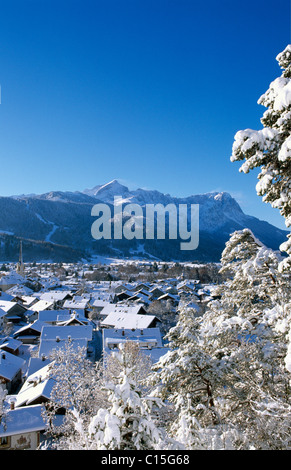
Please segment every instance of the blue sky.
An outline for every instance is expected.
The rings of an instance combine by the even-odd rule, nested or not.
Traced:
[[[257,173],[239,174],[239,163],[229,163],[235,132],[247,128],[262,129],[260,120],[265,109],[256,102],[281,71],[274,57],[290,42],[290,0],[201,1],[187,0],[67,0],[1,0],[0,5],[0,78],[1,88],[0,127],[1,197],[14,194],[43,193],[53,190],[78,191],[117,179],[132,188],[143,187],[180,196],[216,191],[228,191],[236,198],[245,212],[284,228],[284,222],[278,211],[263,203],[255,190]]]

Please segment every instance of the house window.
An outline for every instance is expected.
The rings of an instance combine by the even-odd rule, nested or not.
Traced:
[[[4,436],[0,438],[0,448],[2,448],[9,447],[10,445],[10,436]]]

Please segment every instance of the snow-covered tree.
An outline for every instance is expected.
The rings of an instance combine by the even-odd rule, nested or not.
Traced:
[[[155,401],[152,397],[144,396],[140,386],[136,379],[136,372],[130,363],[125,345],[121,345],[119,354],[115,356],[120,364],[120,370],[118,376],[113,380],[106,383],[104,387],[108,394],[108,398],[109,406],[107,410],[103,408],[98,411],[97,415],[92,418],[88,430],[91,447],[101,450],[150,450],[159,448],[162,436],[161,432],[154,422],[152,411],[152,407]],[[132,345],[133,349],[138,346]]]
[[[203,318],[196,316],[196,311],[190,308],[181,308],[178,318],[177,325],[170,330],[166,337],[169,342],[170,349],[152,368],[153,372],[148,381],[154,388],[153,393],[164,401],[170,402],[175,407],[175,413],[172,421],[169,425],[169,435],[188,448],[199,448],[204,445],[199,441],[201,435],[198,428],[220,424],[220,419],[214,400],[214,390],[218,379],[217,372],[211,356],[204,346],[203,340],[200,336],[200,330]],[[186,426],[190,427],[186,433]]]
[[[203,439],[201,433],[202,429],[195,415],[196,415],[195,408],[193,408],[191,401],[191,397],[189,393],[187,396],[188,402],[185,408],[181,407],[178,416],[177,420],[174,421],[171,427],[171,432],[175,437],[180,444],[187,450],[198,449],[202,449],[202,441]]]
[[[286,336],[289,327],[288,314],[290,307],[290,276],[277,270],[280,260],[277,254],[263,246],[253,235],[249,229],[233,233],[223,252],[221,260],[222,272],[229,272],[229,279],[217,289],[216,294],[220,294],[220,299],[210,302],[208,310],[204,316],[201,334],[207,344],[212,346],[211,356],[220,360],[217,364],[223,379],[224,388],[217,387],[216,403],[223,421],[242,431],[248,445],[253,444],[257,448],[284,448],[287,441],[286,431],[291,422],[289,376],[284,366],[284,359],[286,352]],[[284,415],[284,425],[278,426]],[[268,439],[266,439],[266,429],[268,429]]]
[[[258,103],[267,108],[261,119],[264,128],[258,131],[247,129],[236,133],[232,150],[231,161],[240,161],[245,160],[240,169],[241,172],[247,173],[254,168],[260,168],[261,172],[258,176],[259,181],[256,186],[257,194],[263,197],[263,201],[278,209],[284,218],[287,227],[291,227],[291,45],[289,44],[276,58],[283,73],[271,83],[268,90],[259,98]],[[280,246],[281,251],[285,251],[289,255],[281,261],[278,267],[279,271],[290,273],[291,267],[291,234],[289,234],[286,242]],[[285,359],[287,370],[289,370],[289,352]],[[291,314],[289,308],[288,317],[285,321],[291,322]],[[291,343],[287,349],[291,349]]]
[[[0,424],[4,421],[6,414],[5,403],[5,399],[7,394],[7,390],[0,385]]]
[[[46,413],[47,422],[49,426],[48,431],[50,435],[54,437],[54,446],[60,449],[76,448],[77,442],[81,449],[84,444],[80,438],[80,434],[75,432],[77,424],[81,418],[85,427],[91,418],[97,411],[102,406],[106,403],[106,394],[101,391],[101,381],[102,369],[99,363],[93,363],[86,357],[85,348],[74,348],[71,343],[67,343],[64,348],[58,348],[52,353],[49,374],[54,383]],[[59,425],[58,414],[60,410],[65,410],[65,417]]]
[[[117,383],[117,379],[124,368],[129,368],[126,370],[130,371],[130,375],[136,384],[137,383],[144,396],[148,393],[148,389],[145,385],[145,380],[151,371],[152,362],[150,357],[145,355],[139,347],[139,345],[133,341],[127,340],[123,343],[122,354],[122,361],[120,361],[120,352],[115,355],[115,351],[104,355],[103,360],[104,367],[103,374],[103,381],[108,382]]]
[[[257,131],[250,129],[243,130],[236,133],[232,151],[231,161],[240,161],[245,160],[240,169],[241,172],[247,173],[254,168],[260,168],[261,172],[258,176],[259,181],[256,187],[257,194],[263,197],[263,201],[280,210],[281,215],[285,218],[286,227],[291,227],[291,45],[289,45],[276,58],[282,70],[282,75],[273,81],[267,91],[259,98],[258,103],[267,108],[261,119],[264,128]],[[291,265],[291,237],[288,235],[288,241],[281,246],[282,251],[286,251],[290,255],[281,266],[282,270]]]
[[[287,428],[291,423],[289,377],[284,366],[284,358],[286,351],[286,334],[288,327],[286,320],[286,309],[290,303],[290,278],[277,270],[280,259],[276,253],[266,248],[249,230],[245,229],[234,233],[227,244],[221,258],[222,272],[228,279],[216,289],[219,298],[209,303],[207,311],[201,318],[188,308],[181,309],[176,327],[172,328],[167,336],[171,350],[153,366],[154,374],[149,378],[156,386],[154,393],[175,406],[176,416],[169,428],[172,437],[181,442],[186,448],[207,449],[288,448]]]
[[[257,239],[249,229],[234,232],[227,243],[221,257],[221,267],[220,272],[229,275],[229,279],[220,285],[216,290],[216,294],[223,294],[223,308],[224,312],[229,311],[230,315],[236,314],[241,317],[252,319],[259,315],[268,307],[279,305],[283,308],[287,307],[290,297],[289,287],[290,285],[290,275],[281,273],[278,268],[281,260],[281,256],[265,246]]]

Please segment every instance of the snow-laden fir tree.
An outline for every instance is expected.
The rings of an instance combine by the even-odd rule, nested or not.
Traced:
[[[289,45],[276,58],[282,70],[282,75],[273,81],[266,92],[259,98],[258,103],[267,108],[262,117],[261,122],[264,127],[260,130],[247,129],[236,133],[232,151],[231,161],[238,161],[245,160],[240,169],[241,172],[247,173],[254,168],[260,168],[259,181],[256,187],[257,194],[263,197],[263,201],[280,210],[281,215],[285,218],[286,227],[291,227],[291,45]],[[291,237],[288,235],[288,240],[281,246],[281,250],[287,252],[290,256],[281,264],[280,269],[290,269],[291,263]]]
[[[216,384],[220,381],[220,372],[216,367],[216,360],[211,357],[211,353],[200,334],[202,318],[196,316],[196,311],[190,308],[180,308],[177,325],[171,328],[165,339],[169,341],[170,350],[152,367],[153,372],[147,381],[154,387],[152,394],[161,398],[165,402],[169,402],[174,406],[175,412],[172,421],[169,425],[168,431],[170,436],[178,441],[187,449],[204,449],[208,445],[204,440],[204,429],[208,427],[215,427],[220,425],[220,417],[214,400]]]
[[[228,274],[228,280],[217,288],[218,299],[212,301],[203,317],[197,317],[191,309],[185,308],[180,311],[178,323],[167,336],[171,350],[153,366],[154,374],[149,378],[156,386],[154,393],[175,405],[176,417],[169,429],[172,437],[180,441],[187,448],[202,449],[246,449],[250,448],[265,449],[288,448],[288,428],[291,423],[289,377],[284,366],[284,358],[286,351],[286,334],[287,328],[285,309],[290,302],[289,281],[287,275],[278,271],[279,257],[254,237],[251,231],[246,229],[234,233],[226,245],[221,261],[224,275]]]
[[[105,389],[108,394],[109,407],[100,409],[97,414],[92,418],[88,428],[88,433],[92,448],[100,450],[148,450],[159,449],[162,445],[161,441],[162,435],[161,431],[156,425],[153,419],[152,406],[156,400],[150,397],[144,396],[140,386],[137,382],[136,377],[136,371],[128,359],[126,345],[120,345],[120,351],[116,356],[120,364],[120,370],[118,376],[105,384]],[[131,343],[131,348],[137,348],[139,346]]]
[[[223,379],[224,388],[218,386],[216,398],[217,407],[224,423],[229,423],[244,434],[245,445],[261,449],[289,448],[288,435],[288,428],[291,424],[289,375],[285,368],[284,360],[286,353],[286,337],[289,328],[288,313],[290,306],[290,276],[286,273],[281,273],[278,268],[280,260],[277,254],[263,246],[253,235],[249,229],[234,232],[227,244],[221,258],[222,272],[229,272],[229,279],[215,290],[220,299],[211,302],[203,320],[201,334],[207,344],[212,346],[212,357],[219,359],[218,367]]]
[[[247,173],[254,168],[260,168],[262,172],[258,175],[259,181],[256,188],[258,195],[263,196],[263,201],[271,204],[274,208],[279,209],[281,214],[285,219],[286,227],[291,227],[291,45],[289,44],[276,58],[282,70],[282,74],[270,84],[269,89],[259,98],[258,103],[267,108],[260,121],[264,126],[262,130],[257,131],[249,129],[237,132],[233,145],[231,161],[240,161],[245,160],[239,171]],[[280,246],[281,251],[285,251],[289,255],[279,265],[279,271],[290,273],[291,267],[291,234],[289,234],[286,242]],[[287,370],[291,373],[291,328],[289,337],[285,361]],[[290,308],[286,321],[291,322]]]

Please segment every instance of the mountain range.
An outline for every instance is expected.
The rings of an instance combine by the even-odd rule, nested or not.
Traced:
[[[105,256],[117,258],[131,258],[136,257],[169,261],[217,262],[231,233],[242,228],[250,228],[256,237],[268,247],[277,250],[289,232],[280,229],[267,222],[245,214],[232,196],[225,192],[215,192],[179,198],[153,190],[140,189],[130,190],[116,180],[83,191],[69,192],[54,191],[39,195],[34,194],[0,197],[0,260],[4,262],[18,260],[20,240],[22,240],[24,261],[75,262],[85,260],[91,262],[97,256]],[[114,196],[121,196],[123,204],[136,203],[144,209],[147,204],[177,205],[184,204],[199,204],[199,247],[191,251],[180,250],[180,240],[149,240],[145,238],[141,240],[128,240],[124,238],[120,240],[94,240],[91,233],[92,224],[95,219],[91,214],[92,207],[98,203],[106,204],[113,209]]]

